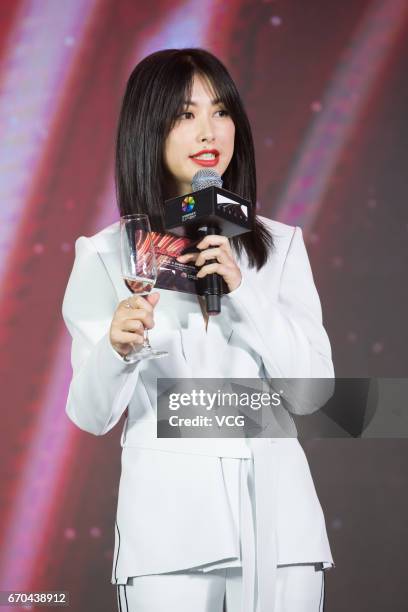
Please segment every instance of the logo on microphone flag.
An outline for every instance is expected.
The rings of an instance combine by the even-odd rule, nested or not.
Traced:
[[[189,213],[193,211],[195,205],[195,201],[193,196],[186,196],[182,201],[182,209],[183,213]]]

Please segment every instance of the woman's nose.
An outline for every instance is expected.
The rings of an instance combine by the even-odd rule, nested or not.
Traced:
[[[215,132],[211,122],[209,119],[202,119],[199,126],[198,135],[198,139],[200,142],[205,141],[209,142],[214,140],[215,136]]]

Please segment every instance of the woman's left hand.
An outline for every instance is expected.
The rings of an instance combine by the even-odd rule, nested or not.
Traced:
[[[196,246],[202,251],[199,253],[188,253],[177,257],[177,261],[184,263],[193,261],[196,266],[202,266],[196,276],[201,278],[211,273],[217,273],[223,277],[230,291],[232,291],[240,285],[242,278],[241,272],[234,258],[228,238],[224,236],[214,234],[205,236]],[[217,263],[211,263],[204,265],[206,260],[216,259]]]

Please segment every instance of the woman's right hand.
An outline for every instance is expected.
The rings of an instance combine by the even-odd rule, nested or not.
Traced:
[[[143,344],[144,338],[144,328],[150,329],[154,327],[154,319],[152,314],[161,294],[157,292],[144,296],[133,295],[126,299],[120,302],[114,314],[110,329],[109,336],[112,347],[123,357],[132,351],[140,349]],[[130,303],[131,309],[126,305]]]

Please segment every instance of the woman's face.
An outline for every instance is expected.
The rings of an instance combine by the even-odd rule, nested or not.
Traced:
[[[208,82],[198,75],[195,74],[192,85],[191,100],[186,103],[184,111],[177,119],[165,142],[164,151],[164,162],[174,181],[177,192],[168,196],[183,195],[191,191],[191,182],[195,173],[201,169],[208,167],[213,168],[221,177],[227,168],[233,155],[234,147],[235,125],[222,104],[217,102]],[[208,153],[199,155],[203,151],[208,151]]]

